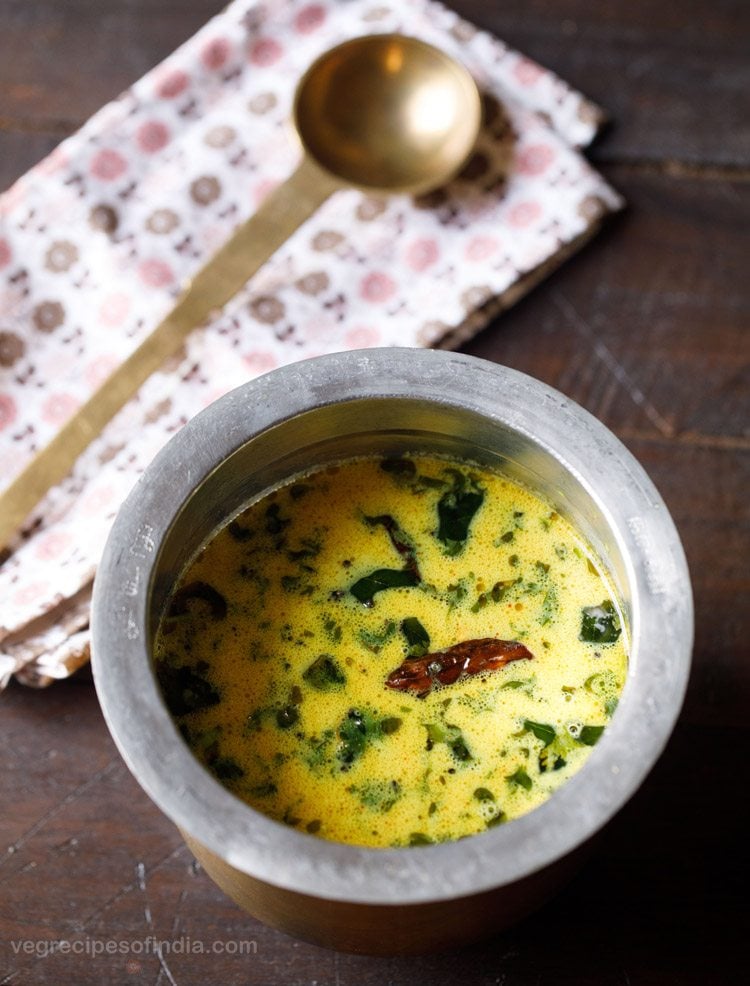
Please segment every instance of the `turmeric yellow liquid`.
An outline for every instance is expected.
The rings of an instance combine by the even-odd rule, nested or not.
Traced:
[[[596,557],[571,525],[537,495],[500,475],[468,464],[414,455],[394,460],[359,459],[315,472],[253,503],[210,541],[186,569],[167,608],[155,642],[156,669],[165,699],[193,752],[236,796],[281,822],[331,840],[371,846],[417,845],[459,838],[508,821],[538,806],[583,765],[613,712],[627,672],[626,642],[615,597]],[[386,678],[403,663],[434,654],[433,671],[452,645],[487,637],[523,643],[531,657],[442,686],[430,680],[425,695],[386,687]]]

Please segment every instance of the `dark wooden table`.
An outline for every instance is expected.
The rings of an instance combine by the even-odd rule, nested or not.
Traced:
[[[117,755],[102,719],[88,672],[39,693],[13,685],[0,699],[0,984],[232,984],[454,984],[460,981],[507,986],[642,986],[736,984],[747,977],[747,905],[742,880],[748,813],[737,805],[747,783],[750,658],[747,641],[750,426],[749,318],[750,116],[747,111],[750,6],[743,0],[501,0],[453,0],[454,8],[552,68],[612,112],[615,123],[590,156],[628,201],[629,209],[579,255],[465,349],[527,372],[564,391],[602,419],[638,457],[660,489],[682,534],[693,576],[697,616],[694,668],[685,708],[668,750],[639,793],[611,825],[597,851],[566,890],[535,916],[490,942],[464,952],[416,959],[380,959],[338,954],[292,940],[246,917],[199,869],[171,825],[146,798]],[[0,0],[0,188],[8,185],[102,104],[167,54],[222,6],[220,0]],[[190,955],[171,954],[163,964],[155,954],[42,954],[47,940],[136,943],[149,937],[190,940]],[[34,954],[13,950],[20,938],[36,944]],[[231,953],[248,941],[244,958]]]

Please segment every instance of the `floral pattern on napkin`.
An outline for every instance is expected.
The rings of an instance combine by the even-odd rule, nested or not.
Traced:
[[[546,70],[431,0],[310,2],[237,0],[176,52],[100,112],[0,198],[0,486],[7,484],[171,308],[183,285],[295,166],[301,152],[288,122],[295,81],[318,53],[363,32],[403,31],[437,45],[464,62],[484,92],[485,123],[475,153],[454,182],[425,196],[380,198],[353,190],[338,192],[304,224],[209,325],[196,329],[181,352],[156,373],[79,459],[71,475],[34,510],[0,570],[0,683],[13,673],[36,685],[68,674],[86,658],[91,580],[115,513],[138,476],[171,435],[202,408],[226,391],[277,366],[322,353],[376,346],[451,346],[468,337],[572,252],[622,200],[577,150],[592,139],[603,117],[600,110]]]

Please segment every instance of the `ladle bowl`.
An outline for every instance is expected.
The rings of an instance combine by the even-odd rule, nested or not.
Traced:
[[[465,68],[443,52],[415,38],[394,34],[359,37],[328,51],[311,66],[299,84],[294,105],[294,123],[306,153],[329,173],[345,183],[386,192],[421,192],[446,182],[466,160],[475,143],[482,114],[477,86]]]

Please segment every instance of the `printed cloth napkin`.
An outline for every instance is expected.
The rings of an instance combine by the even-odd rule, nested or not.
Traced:
[[[79,459],[71,475],[36,508],[0,568],[0,688],[12,675],[37,686],[68,675],[86,660],[92,577],[115,513],[138,476],[163,444],[193,415],[226,391],[281,364],[343,349],[393,345],[450,347],[472,335],[581,245],[622,201],[578,151],[592,139],[603,119],[601,111],[545,69],[431,0],[234,1],[187,43],[101,111],[0,198],[0,487],[7,484],[170,309],[183,284],[295,167],[301,151],[288,122],[295,82],[313,59],[330,46],[364,33],[400,31],[422,38],[464,61],[484,92],[484,126],[475,152],[458,179],[423,197],[376,197],[353,190],[338,192],[292,237],[213,321],[193,333],[179,355],[157,372]]]

